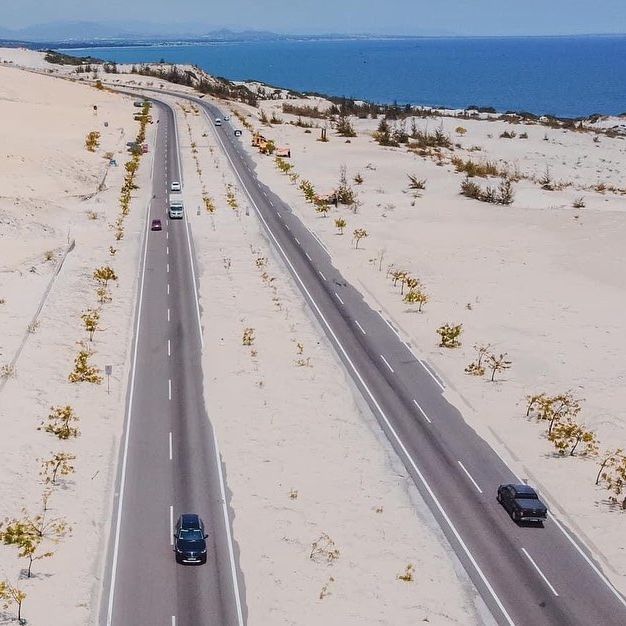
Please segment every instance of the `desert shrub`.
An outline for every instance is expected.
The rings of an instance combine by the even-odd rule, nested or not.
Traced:
[[[335,123],[335,129],[338,135],[344,137],[357,137],[356,133],[350,121],[349,116],[341,112]]]
[[[451,161],[454,166],[456,171],[465,173],[469,177],[479,177],[498,176],[502,174],[496,163],[490,161],[486,161],[481,163],[476,162],[471,159],[464,160],[459,157],[453,157]]]
[[[389,123],[386,118],[382,118],[380,122],[376,132],[372,135],[380,146],[396,147],[400,144],[393,138],[391,127]]]
[[[89,360],[91,356],[91,352],[83,345],[74,361],[74,370],[69,374],[68,378],[69,382],[87,382],[96,384],[100,384],[103,379],[101,375],[101,370],[94,366],[89,364]]]
[[[480,186],[476,183],[467,178],[461,182],[461,195],[471,198],[480,200],[482,197],[482,190]]]
[[[515,138],[517,135],[515,131],[507,131],[505,130],[504,132],[500,134],[500,138],[504,138],[509,139]]]
[[[436,330],[440,337],[439,347],[454,348],[461,346],[459,338],[462,333],[462,324],[454,325],[447,323]]]
[[[409,181],[409,189],[411,190],[418,191],[425,190],[426,186],[426,179],[418,179],[416,175],[407,174]]]
[[[38,429],[54,435],[62,440],[78,437],[80,433],[79,429],[72,424],[79,422],[79,417],[75,414],[74,410],[70,405],[62,406],[51,407],[50,412],[46,419]]]
[[[85,140],[85,145],[87,150],[94,153],[99,146],[100,144],[100,133],[97,131],[91,131],[87,136]]]
[[[460,194],[470,198],[476,199],[483,202],[508,206],[514,202],[514,193],[512,181],[508,178],[503,178],[497,188],[487,186],[484,190],[476,183],[467,178],[462,181]]]
[[[312,202],[316,199],[316,193],[314,188],[312,184],[309,180],[304,179],[300,181],[299,189],[303,192],[304,197],[307,201]]]
[[[583,197],[579,197],[574,200],[572,204],[573,208],[585,208],[586,205]]]
[[[410,137],[416,142],[411,147],[424,148],[443,148],[452,149],[452,142],[448,134],[440,127],[431,132],[426,130],[422,131],[413,127]]]
[[[355,249],[358,249],[361,239],[368,237],[368,234],[366,230],[362,228],[358,228],[353,231],[353,241],[355,245]]]
[[[317,106],[297,105],[287,103],[283,103],[282,107],[283,113],[320,119],[325,119],[329,117],[329,112],[320,110]]]

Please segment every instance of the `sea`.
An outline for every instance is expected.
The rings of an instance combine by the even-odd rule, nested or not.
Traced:
[[[69,49],[63,51],[72,54],[87,54],[119,63],[165,62],[194,64],[212,74],[235,80],[254,80],[299,91],[313,92],[381,103],[392,103],[454,108],[465,108],[470,106],[493,107],[499,112],[520,111],[564,117],[583,117],[598,113],[616,115],[626,113],[626,36],[423,38],[363,39],[324,39],[218,42],[189,44]]]

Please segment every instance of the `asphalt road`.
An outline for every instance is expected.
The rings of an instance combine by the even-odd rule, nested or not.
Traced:
[[[268,237],[287,266],[311,308],[418,487],[457,554],[498,623],[525,625],[626,625],[626,602],[603,575],[600,567],[564,523],[552,515],[543,527],[515,525],[495,499],[499,483],[521,482],[494,451],[467,424],[458,410],[443,397],[444,384],[429,365],[419,360],[391,323],[367,305],[361,294],[343,278],[320,241],[271,190],[259,182],[241,142],[249,140],[249,133],[236,140],[229,122],[215,128],[212,119],[225,116],[217,107],[199,98],[190,98],[205,109],[207,118],[267,232]]]
[[[246,613],[236,545],[232,544],[227,501],[216,440],[204,405],[201,360],[202,342],[191,241],[186,220],[167,220],[168,189],[172,180],[181,180],[174,112],[167,106],[156,104],[152,118],[158,121],[153,174],[153,193],[145,236],[132,367],[127,405],[126,432],[121,454],[110,546],[100,622],[109,626],[238,626],[245,623]],[[172,525],[182,512],[196,512],[204,519],[208,534],[208,560],[205,566],[176,565],[172,545]],[[163,232],[149,231],[152,218],[162,219]]]

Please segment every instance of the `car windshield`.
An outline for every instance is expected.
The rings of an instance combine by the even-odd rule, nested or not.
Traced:
[[[181,529],[179,533],[179,538],[184,541],[199,541],[204,539],[202,531],[198,529]]]
[[[537,500],[538,498],[537,494],[533,493],[519,493],[515,496],[519,499],[529,500],[530,499]]]

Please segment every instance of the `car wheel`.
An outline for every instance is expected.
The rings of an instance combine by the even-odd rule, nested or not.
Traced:
[[[497,500],[501,505],[502,501],[502,497],[500,492],[498,492],[497,495]]]
[[[511,514],[512,519],[516,522],[519,522],[520,520],[520,516],[518,512],[516,511],[512,511]]]

